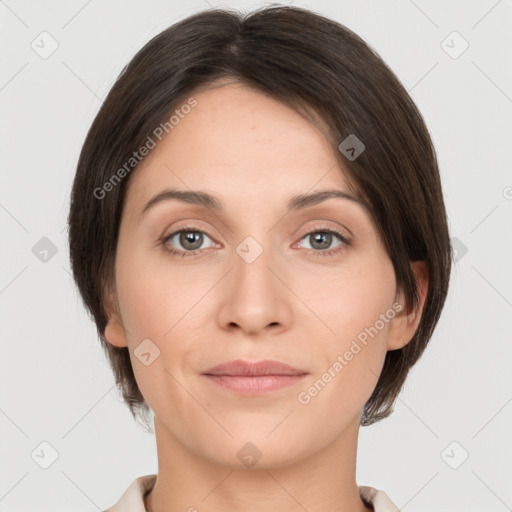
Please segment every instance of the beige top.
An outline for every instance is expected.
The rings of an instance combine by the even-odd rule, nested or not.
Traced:
[[[117,502],[113,506],[102,512],[146,512],[143,499],[144,495],[152,489],[156,481],[157,474],[151,474],[136,478],[129,486]],[[384,491],[368,486],[359,486],[360,495],[364,503],[373,507],[374,512],[400,512],[398,507],[393,503]]]

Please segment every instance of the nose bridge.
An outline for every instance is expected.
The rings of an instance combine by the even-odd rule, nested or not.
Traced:
[[[269,269],[275,266],[276,259],[273,250],[271,242],[271,235],[258,236],[258,241],[254,236],[249,235],[235,248],[235,252],[233,260],[234,268],[233,278],[235,282],[235,294],[239,295],[238,299],[244,301],[248,304],[252,301],[254,308],[262,308],[263,303],[267,303],[274,297],[276,281],[275,277]]]
[[[220,322],[225,327],[235,324],[248,332],[256,333],[270,324],[285,324],[289,318],[286,291],[285,287],[274,274],[280,272],[277,267],[278,258],[274,251],[275,244],[271,243],[272,233],[254,236],[249,235],[236,246],[233,255],[233,269],[230,273],[229,285],[223,298],[220,313]]]

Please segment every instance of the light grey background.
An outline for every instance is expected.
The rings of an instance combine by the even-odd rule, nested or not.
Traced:
[[[133,421],[116,388],[92,324],[79,299],[69,272],[66,220],[71,185],[81,144],[101,102],[124,65],[151,37],[178,20],[209,6],[228,6],[250,10],[263,2],[168,1],[134,2],[83,0],[45,2],[0,0],[0,185],[1,250],[0,255],[1,366],[0,379],[0,511],[95,511],[112,505],[136,476],[157,472],[155,438]],[[510,329],[512,317],[512,168],[510,163],[512,106],[512,0],[453,1],[400,0],[295,2],[294,6],[305,6],[335,19],[359,34],[381,55],[405,85],[424,116],[438,152],[452,236],[460,240],[448,301],[430,346],[410,376],[390,418],[360,431],[357,483],[384,489],[396,504],[407,512],[462,510],[496,512],[512,509],[512,381],[510,367],[512,348]],[[43,263],[37,244],[45,236],[58,250]],[[47,441],[59,456],[46,470],[38,465],[52,453]],[[39,53],[51,49],[51,37],[59,44],[55,52],[44,60]],[[466,451],[470,457],[455,470],[462,460]],[[460,56],[465,41],[470,45]]]

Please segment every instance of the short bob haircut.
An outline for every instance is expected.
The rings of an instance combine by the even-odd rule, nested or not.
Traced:
[[[357,35],[345,26],[304,8],[273,5],[244,14],[232,9],[215,9],[199,12],[171,26],[150,40],[123,69],[94,119],[82,148],[72,188],[68,221],[70,256],[73,276],[86,308],[93,318],[122,396],[135,420],[150,412],[135,379],[127,347],[115,347],[104,339],[109,300],[115,288],[115,258],[120,223],[127,186],[137,166],[133,164],[133,153],[146,143],[157,127],[166,123],[175,110],[196,92],[224,79],[237,81],[284,103],[312,122],[321,125],[346,174],[351,190],[367,205],[394,267],[397,289],[403,293],[408,313],[419,307],[419,296],[410,262],[421,260],[427,264],[429,284],[420,322],[412,340],[402,348],[387,352],[382,372],[374,390],[362,410],[360,425],[370,425],[388,416],[411,368],[423,353],[438,321],[447,295],[452,262],[452,252],[436,154],[423,118],[402,84],[377,53]],[[365,149],[356,159],[349,159],[338,147],[351,133],[364,143]],[[130,161],[133,168],[130,173],[115,173]]]

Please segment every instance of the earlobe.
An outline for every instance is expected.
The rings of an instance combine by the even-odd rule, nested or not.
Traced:
[[[108,321],[103,334],[104,338],[111,344],[118,347],[124,347],[128,346],[125,333],[121,323],[115,318],[109,317]]]
[[[108,320],[102,336],[111,344],[118,347],[124,347],[128,346],[126,335],[117,304],[112,294],[109,294],[107,301],[107,310]]]
[[[388,334],[387,350],[395,350],[403,348],[413,337],[419,325],[421,318],[428,289],[428,270],[425,261],[416,261],[411,263],[411,268],[414,274],[417,285],[419,302],[416,310],[408,311],[402,297],[399,303],[403,305],[402,309],[393,319]]]

